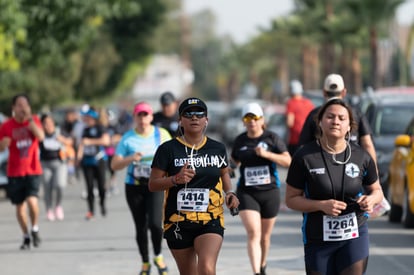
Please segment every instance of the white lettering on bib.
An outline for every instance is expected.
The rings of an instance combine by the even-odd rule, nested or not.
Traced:
[[[208,207],[209,199],[209,189],[203,188],[185,188],[178,191],[177,197],[177,210],[187,211],[202,212],[206,212]]]
[[[141,163],[137,163],[139,164],[134,165],[134,171],[133,173],[135,178],[149,178],[150,176],[151,168],[149,164]]]
[[[358,238],[359,236],[358,226],[357,219],[355,212],[353,212],[348,214],[339,216],[333,216],[323,215],[323,241],[339,241]]]
[[[262,185],[266,184],[270,184],[271,181],[269,167],[267,166],[258,166],[254,167],[246,167],[244,171],[245,181],[245,185],[248,186]]]

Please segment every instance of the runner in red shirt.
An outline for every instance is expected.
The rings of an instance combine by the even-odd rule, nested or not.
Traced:
[[[40,246],[38,219],[39,215],[38,194],[42,171],[39,155],[39,141],[43,140],[44,134],[39,118],[32,114],[29,98],[25,94],[20,94],[13,97],[12,102],[12,117],[1,125],[0,132],[0,151],[8,149],[9,155],[7,173],[8,179],[7,192],[7,196],[16,207],[16,213],[19,224],[24,235],[23,243],[20,248],[25,249],[30,249],[31,238],[35,247]],[[27,205],[30,211],[31,229],[31,234],[29,234],[29,230],[27,214]]]
[[[288,137],[288,151],[292,157],[298,147],[299,139],[300,134],[305,121],[310,111],[312,111],[314,108],[312,101],[302,96],[303,90],[301,83],[297,80],[292,80],[290,88],[292,97],[287,101],[286,106],[286,124],[289,132]]]

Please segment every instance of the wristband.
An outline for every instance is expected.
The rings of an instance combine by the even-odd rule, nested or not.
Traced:
[[[234,194],[232,195],[237,196],[235,192],[233,191],[227,191],[229,192],[225,192],[226,197],[228,194]]]

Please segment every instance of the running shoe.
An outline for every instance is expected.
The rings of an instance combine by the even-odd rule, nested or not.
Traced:
[[[57,206],[55,209],[56,218],[59,220],[63,220],[64,218],[64,212],[62,207],[61,206]]]
[[[153,261],[158,270],[159,275],[167,275],[168,273],[168,269],[164,261],[164,259],[162,255],[158,255],[160,256],[155,257]]]
[[[33,242],[33,246],[35,247],[39,247],[41,242],[41,240],[39,236],[39,232],[37,231],[32,231],[31,233]]]
[[[90,220],[93,219],[94,215],[93,213],[89,211],[89,212],[86,213],[85,218],[86,220]]]
[[[101,214],[104,218],[107,214],[107,211],[105,205],[101,205]]]
[[[50,208],[47,212],[47,218],[49,221],[53,221],[55,220],[55,216],[52,210]]]
[[[25,237],[21,246],[20,247],[21,250],[29,250],[30,248],[30,243],[31,241],[29,237]]]
[[[151,270],[151,264],[149,262],[145,262],[142,264],[142,268],[140,273],[138,274],[141,275],[149,275]]]

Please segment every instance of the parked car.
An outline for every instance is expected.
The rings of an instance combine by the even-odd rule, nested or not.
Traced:
[[[224,125],[222,135],[222,139],[224,143],[231,145],[237,136],[238,135],[244,131],[244,127],[242,121],[242,109],[245,103],[246,102],[242,102],[238,101],[230,105],[227,116],[225,117],[224,121]]]
[[[267,129],[275,133],[280,137],[287,143],[288,129],[287,131],[286,122],[286,109],[285,105],[270,105],[269,107],[265,109],[265,113],[268,118],[266,123]]]
[[[228,111],[229,106],[227,103],[220,101],[206,101],[206,103],[208,107],[208,119],[209,117],[207,131],[210,133],[216,133],[221,134],[223,130],[225,117]]]
[[[394,147],[394,139],[405,130],[410,120],[414,115],[414,97],[410,98],[396,94],[392,97],[386,96],[377,96],[371,99],[371,102],[367,105],[365,114],[371,127],[373,134],[373,141],[376,150],[380,181],[385,194],[388,192],[389,172],[389,165],[391,160]]]
[[[321,106],[324,102],[325,100],[323,95],[323,91],[321,90],[308,90],[303,93],[303,96],[311,100],[315,107]]]
[[[264,112],[265,119],[268,119],[268,113],[266,110],[268,109],[269,103],[262,100],[256,99],[238,99],[230,104],[228,108],[228,113],[224,120],[224,124],[222,134],[222,141],[228,145],[232,145],[233,142],[238,135],[245,131],[245,128],[242,121],[242,110],[244,105],[250,102],[256,102],[261,105]]]
[[[389,169],[390,178],[389,183],[389,198],[391,206],[389,214],[389,222],[399,222],[403,221],[404,226],[408,228],[414,228],[414,144],[413,140],[414,134],[414,117],[409,124],[403,135],[399,135],[395,140],[395,147],[390,164]]]

